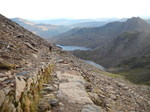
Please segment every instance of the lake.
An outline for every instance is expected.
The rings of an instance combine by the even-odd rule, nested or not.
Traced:
[[[87,63],[100,69],[103,71],[105,71],[105,68],[102,66],[92,61],[88,60],[82,60],[85,61]]]
[[[91,48],[82,47],[76,46],[68,46],[56,45],[58,46],[62,48],[62,49],[67,51],[80,50],[91,50]],[[105,68],[102,66],[92,61],[88,60],[82,60],[85,62],[100,69],[100,70],[105,71]]]
[[[91,48],[82,47],[76,46],[67,46],[57,45],[57,46],[62,48],[62,49],[67,51],[80,50],[90,50]]]

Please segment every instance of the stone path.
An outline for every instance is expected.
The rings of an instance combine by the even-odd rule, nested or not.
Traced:
[[[53,80],[49,82],[51,83],[45,84],[44,93],[43,99],[41,99],[43,106],[42,108],[46,108],[46,110],[52,110],[47,112],[107,112],[149,112],[150,102],[146,99],[150,99],[146,92],[149,92],[149,88],[145,86],[140,86],[134,85],[129,82],[119,78],[116,78],[105,75],[103,75],[103,72],[99,71],[96,69],[91,67],[91,66],[74,61],[68,59],[63,58],[62,58],[58,56],[54,56],[56,57],[54,61],[56,63],[56,67],[52,75],[53,79]]]
[[[42,90],[43,97],[41,100],[40,107],[39,105],[40,110],[50,112],[105,112],[98,106],[96,106],[90,98],[85,88],[85,84],[87,83],[85,80],[79,73],[68,69],[69,68],[69,64],[58,64],[58,70],[56,67],[56,69],[52,75],[53,77],[53,81],[50,81],[50,83],[44,85],[43,92]]]
[[[93,104],[92,100],[89,97],[85,89],[84,84],[86,83],[82,76],[76,75],[77,74],[65,73],[61,74],[60,72],[57,72],[57,76],[61,83],[59,85],[58,97],[62,100],[66,100],[71,103],[84,104]]]

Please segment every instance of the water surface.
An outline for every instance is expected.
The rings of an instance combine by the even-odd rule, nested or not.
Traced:
[[[62,49],[67,51],[80,50],[90,50],[90,48],[83,47],[75,46],[68,46],[56,45],[58,46],[62,48]]]
[[[56,45],[62,48],[64,50],[68,51],[81,50],[91,50],[91,48],[82,47],[76,46],[68,46]],[[104,71],[106,69],[104,67],[92,61],[88,60],[82,60],[85,62],[100,69]]]

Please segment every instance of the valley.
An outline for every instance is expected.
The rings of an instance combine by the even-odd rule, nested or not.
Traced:
[[[150,79],[149,74],[149,66],[150,62],[146,59],[143,57],[147,57],[150,53],[150,25],[145,21],[138,17],[133,17],[124,22],[112,22],[105,25],[101,27],[91,28],[76,28],[55,37],[55,41],[57,44],[66,45],[80,46],[92,48],[92,49],[87,51],[83,51],[77,50],[71,53],[78,57],[85,60],[90,60],[95,62],[103,66],[109,70],[107,71],[114,72],[120,74],[129,74],[127,75],[123,75],[132,82],[147,84],[149,85],[149,83],[148,83]],[[126,71],[133,71],[131,70],[136,71],[136,69],[141,69],[141,71],[138,75],[138,71],[133,73],[129,73]],[[144,72],[146,67],[147,71],[148,72]],[[144,78],[148,79],[144,82]],[[132,60],[134,57],[136,60]],[[133,61],[130,62],[129,60]]]
[[[150,91],[149,82],[149,69],[150,65],[149,50],[149,33],[148,31],[149,25],[139,18],[133,18],[126,21],[128,22],[121,22],[109,23],[102,27],[90,28],[77,28],[73,29],[66,34],[62,34],[63,38],[58,36],[51,41],[47,41],[22,27],[16,23],[0,14],[0,89],[0,111],[3,112],[93,112],[121,112],[119,111],[128,112],[132,111],[139,112],[148,112],[150,107],[150,96],[149,91]],[[54,39],[58,43],[62,41],[63,44],[58,46],[53,43]],[[126,23],[130,23],[131,20],[134,24],[131,29]],[[74,44],[68,43],[70,39],[74,39]],[[95,33],[95,37],[92,41],[92,37],[89,36]],[[66,42],[66,46],[62,46],[65,44],[62,40],[67,40]],[[145,85],[136,85],[138,84],[147,84]],[[101,62],[104,67],[100,66]],[[107,31],[111,31],[109,35]],[[70,38],[70,34],[74,36]],[[79,38],[72,38],[77,36]],[[85,36],[89,35],[86,39]],[[99,39],[101,40],[96,40],[95,38]],[[83,41],[88,39],[88,41]],[[137,84],[130,83],[132,82]]]

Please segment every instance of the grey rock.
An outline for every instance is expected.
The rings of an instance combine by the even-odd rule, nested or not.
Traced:
[[[43,102],[39,104],[38,107],[38,112],[45,112],[51,109],[50,104],[49,106],[48,102]]]
[[[82,112],[106,112],[99,107],[100,106],[92,105],[87,105],[83,106],[83,107],[81,111]]]
[[[57,99],[50,99],[49,103],[50,103],[51,106],[56,107],[58,104],[59,100]]]
[[[58,62],[59,63],[64,63],[64,60],[63,59],[59,59]]]
[[[3,88],[3,90],[6,96],[9,92],[10,92],[12,88],[8,87],[4,87],[6,88]]]
[[[5,95],[4,91],[0,90],[0,107],[2,105],[5,99]]]
[[[53,87],[51,86],[49,87],[44,88],[44,91],[48,92],[48,93],[53,91]]]
[[[18,77],[15,76],[15,82],[16,80],[15,88],[16,86],[15,90],[16,96],[16,101],[19,101],[20,98],[22,93],[25,89],[26,85],[26,83],[23,77],[22,76]]]
[[[9,78],[6,77],[2,77],[1,79],[0,77],[0,82],[4,81]]]

